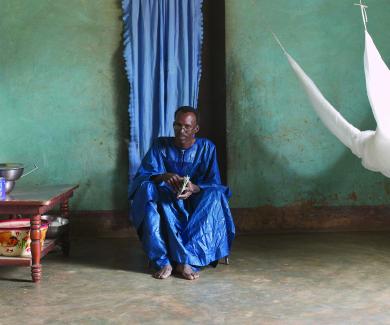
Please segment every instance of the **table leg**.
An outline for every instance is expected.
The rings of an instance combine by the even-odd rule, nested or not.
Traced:
[[[39,282],[41,279],[41,266],[40,262],[41,254],[41,242],[40,244],[41,236],[41,229],[40,231],[41,223],[41,215],[33,215],[30,220],[31,229],[30,233],[31,241],[31,247],[30,245],[31,250],[32,260],[31,273],[33,282]]]
[[[62,251],[64,256],[69,256],[70,248],[70,234],[69,236],[70,230],[69,232],[70,227],[69,222],[68,224],[65,228],[65,230],[61,236],[60,240]],[[60,203],[60,207],[61,215],[67,218],[69,218],[68,219],[70,223],[69,216],[69,202],[70,201],[66,200]]]
[[[60,203],[60,209],[61,213],[63,216],[68,218],[69,214],[69,200],[64,200],[64,201]]]

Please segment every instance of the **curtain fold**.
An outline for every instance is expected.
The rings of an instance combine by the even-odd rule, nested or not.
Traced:
[[[130,85],[129,104],[130,133],[129,142],[129,184],[135,173],[141,160],[149,148],[153,139],[159,136],[169,136],[173,134],[172,125],[175,110],[180,106],[186,105],[197,107],[199,85],[201,73],[201,50],[203,34],[202,0],[122,0],[124,27],[124,56],[126,64],[126,70]]]

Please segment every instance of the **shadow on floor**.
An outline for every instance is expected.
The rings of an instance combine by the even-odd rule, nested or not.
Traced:
[[[141,246],[137,239],[131,238],[101,238],[97,239],[73,239],[71,243],[71,252],[69,257],[64,257],[59,253],[54,253],[48,257],[59,263],[68,263],[92,266],[100,268],[130,271],[140,273],[149,273],[148,264],[146,257],[142,250]]]
[[[352,259],[360,257],[364,254],[369,255],[373,252],[377,254],[382,251],[384,258],[390,250],[390,236],[388,232],[342,232],[338,233],[298,233],[276,234],[243,234],[237,237],[234,243],[230,258],[232,262],[229,268],[239,269],[248,263],[268,261],[270,263],[277,263],[289,256],[298,259],[313,259],[321,261],[321,265],[339,263],[339,259]],[[69,257],[64,257],[59,248],[47,256],[42,261],[44,271],[46,262],[53,263],[59,267],[63,265],[67,267],[71,266],[90,267],[104,270],[127,271],[142,274],[151,275],[153,270],[149,268],[147,259],[137,238],[92,238],[86,239],[74,238],[71,243],[71,253]],[[0,267],[0,281],[23,282],[29,282],[30,272],[27,270],[25,279],[21,279],[14,276],[15,267]],[[337,255],[333,248],[333,247],[337,247]]]

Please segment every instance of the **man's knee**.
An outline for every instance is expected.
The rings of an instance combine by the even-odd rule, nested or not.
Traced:
[[[140,191],[151,193],[151,192],[155,192],[157,190],[156,185],[153,181],[146,181],[142,182],[139,188]]]
[[[220,198],[224,195],[224,191],[219,188],[215,187],[209,187],[202,190],[202,191],[205,196],[215,198],[215,199]]]
[[[140,185],[135,194],[133,199],[133,203],[138,201],[142,203],[143,204],[148,201],[157,201],[158,199],[158,191],[156,186],[154,182],[150,181],[145,181],[140,184]]]

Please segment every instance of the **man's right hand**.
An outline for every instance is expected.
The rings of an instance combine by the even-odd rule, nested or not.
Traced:
[[[184,178],[174,173],[164,173],[166,174],[157,175],[153,177],[153,181],[157,183],[165,182],[170,185],[175,192],[179,192],[183,183]]]

